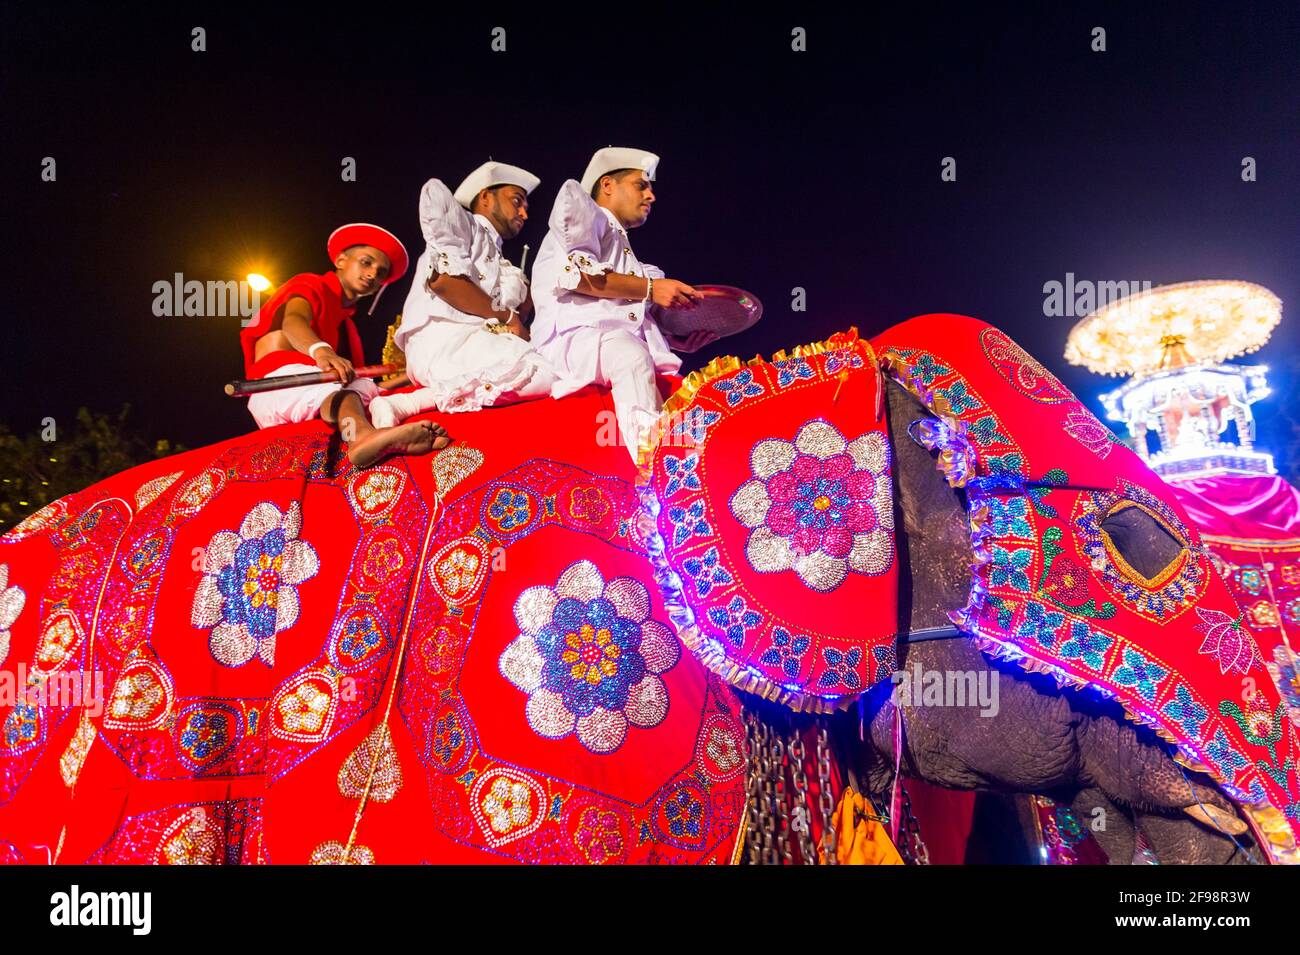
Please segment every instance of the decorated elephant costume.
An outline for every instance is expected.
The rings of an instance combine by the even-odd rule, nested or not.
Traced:
[[[880,691],[914,647],[956,647],[987,668],[986,654],[1114,701],[1168,742],[1149,746],[1203,775],[1185,784],[1215,819],[1236,818],[1210,780],[1246,810],[1254,827],[1297,828],[1296,734],[1252,637],[1171,494],[1050,375],[999,331],[965,316],[935,315],[909,320],[869,343],[850,333],[766,362],[723,359],[688,377],[669,400],[638,478],[620,448],[593,445],[590,426],[610,401],[599,391],[457,417],[456,444],[440,453],[353,470],[319,423],[274,429],[136,468],[42,509],[0,542],[0,665],[19,672],[33,696],[0,705],[0,860],[12,862],[730,862],[755,853],[754,828],[771,828],[771,775],[805,804],[804,828],[781,816],[780,831],[811,862],[844,781],[860,772],[881,791],[898,765],[928,775],[910,743],[926,732]],[[903,451],[964,494],[964,559],[935,570],[945,587],[927,585],[922,536],[898,525]],[[787,755],[755,713],[775,707],[814,723]],[[910,645],[928,598],[969,637]],[[104,706],[55,692],[100,673]],[[1031,791],[999,771],[951,785]],[[519,438],[547,434],[544,457]],[[1110,719],[1116,739],[1133,731]],[[1100,792],[1130,798],[1103,780]]]

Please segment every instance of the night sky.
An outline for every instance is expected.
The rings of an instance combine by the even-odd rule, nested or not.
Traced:
[[[683,280],[741,285],[761,297],[767,314],[755,329],[692,356],[687,370],[722,352],[749,356],[818,339],[853,324],[869,335],[918,313],[956,310],[1001,326],[1092,404],[1108,383],[1061,358],[1071,319],[1043,316],[1046,281],[1245,279],[1272,288],[1290,314],[1257,359],[1277,367],[1274,398],[1257,407],[1264,443],[1279,441],[1277,415],[1300,372],[1300,174],[1300,9],[1295,4],[1137,10],[1121,5],[1006,13],[911,7],[907,12],[788,14],[710,18],[643,5],[537,5],[532,15],[444,3],[418,8],[323,4],[313,17],[224,4],[189,10],[6,6],[0,44],[3,209],[10,252],[5,287],[7,362],[0,421],[21,434],[37,430],[44,416],[70,421],[78,405],[111,412],[130,401],[136,429],[195,447],[253,429],[243,402],[225,397],[221,384],[241,374],[238,318],[155,318],[153,284],[181,271],[187,279],[238,279],[255,267],[278,282],[298,272],[326,270],[325,237],[339,223],[368,219],[392,229],[419,255],[418,190],[433,175],[454,186],[489,155],[540,175],[526,232],[506,248],[516,263],[524,241],[538,250],[553,197],[564,178],[579,178],[593,149],[610,144],[643,147],[661,154],[654,214],[632,237],[639,256]],[[409,288],[409,274],[359,326],[372,356]],[[808,53],[790,52],[791,27],[808,29]],[[1241,157],[1257,158],[1258,182],[1241,182]],[[1107,53],[1090,51],[1092,27],[1107,29]],[[940,181],[942,157],[956,157],[958,181]],[[506,27],[507,53],[491,52],[492,27]],[[57,159],[57,182],[40,181],[42,157]],[[807,312],[790,311],[792,287],[807,289]],[[341,160],[356,158],[357,182],[341,182]],[[205,27],[207,52],[191,51],[192,27]]]

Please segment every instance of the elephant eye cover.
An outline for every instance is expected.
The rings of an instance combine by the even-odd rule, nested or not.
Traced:
[[[963,315],[925,315],[894,327],[872,341],[885,370],[937,416],[937,424],[913,430],[918,440],[934,452],[950,483],[967,491],[975,567],[968,604],[953,611],[953,620],[987,651],[1066,684],[1090,688],[1121,703],[1129,718],[1154,728],[1185,765],[1210,773],[1261,821],[1280,822],[1294,834],[1300,826],[1297,727],[1266,666],[1280,641],[1277,631],[1252,631],[1172,490],[1043,367],[999,330]]]
[[[657,578],[679,636],[707,666],[738,687],[801,710],[824,712],[846,707],[875,682],[888,678],[895,668],[898,583],[893,521],[892,454],[879,404],[879,380],[871,348],[853,332],[776,357],[770,362],[721,359],[689,377],[668,402],[639,484]]]

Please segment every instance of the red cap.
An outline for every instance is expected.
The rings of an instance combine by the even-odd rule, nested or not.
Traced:
[[[327,243],[327,251],[331,261],[336,260],[339,254],[352,246],[367,245],[379,249],[389,258],[391,265],[390,272],[382,284],[387,285],[400,279],[407,270],[409,262],[407,251],[399,239],[389,231],[376,225],[365,223],[352,223],[337,228],[330,236]]]

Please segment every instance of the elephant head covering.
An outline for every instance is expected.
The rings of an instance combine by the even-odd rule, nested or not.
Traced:
[[[873,683],[894,672],[898,584],[893,524],[891,457],[876,362],[870,346],[853,332],[762,361],[724,358],[689,376],[666,405],[641,476],[642,521],[660,588],[679,636],[709,668],[740,688],[804,711],[822,712],[847,707]]]
[[[935,314],[910,319],[871,340],[886,373],[912,392],[933,415],[909,426],[914,438],[935,452],[950,484],[966,490],[975,568],[968,603],[951,616],[984,649],[1032,671],[1048,673],[1060,683],[1088,687],[1120,702],[1128,716],[1175,745],[1179,762],[1209,773],[1248,808],[1261,828],[1275,830],[1281,813],[1293,832],[1300,827],[1300,788],[1296,765],[1300,744],[1250,629],[1173,490],[1089,412],[1052,374],[999,330],[968,316]]]

